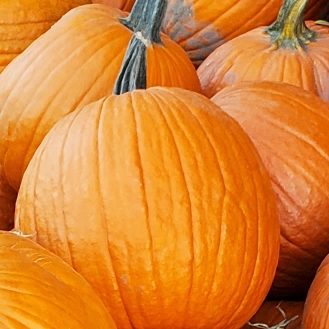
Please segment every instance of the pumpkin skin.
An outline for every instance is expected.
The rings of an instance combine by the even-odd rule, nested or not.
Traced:
[[[279,242],[279,228],[275,198],[268,175],[250,139],[237,123],[202,95],[178,88],[153,87],[104,98],[73,112],[56,123],[39,146],[26,171],[18,194],[15,217],[16,229],[26,234],[33,232],[35,240],[61,257],[82,274],[97,292],[109,310],[119,328],[197,329],[237,328],[243,325],[257,309],[265,298],[273,279],[277,263]]]
[[[104,305],[88,283],[66,263],[60,258],[28,239],[10,232],[0,231],[0,327],[8,329],[36,329],[56,329],[60,328],[81,329],[115,329],[116,327],[111,317],[108,313]]]
[[[328,287],[329,273],[329,256],[327,255],[320,265],[318,269],[315,277],[308,292],[305,303],[303,318],[303,329],[324,329],[328,328],[329,322],[327,314],[328,314],[328,299],[329,291]]]
[[[274,327],[279,323],[284,320],[283,314],[280,313],[278,306],[285,314],[286,318],[288,321],[294,317],[298,316],[295,320],[291,321],[288,325],[281,328],[292,329],[302,329],[302,321],[304,306],[304,301],[284,301],[266,300],[261,306],[254,316],[249,321],[252,325],[257,323],[262,324],[266,324],[268,327],[280,329],[280,327]],[[255,326],[252,326],[247,323],[240,329],[248,329],[255,328]]]
[[[125,11],[126,11],[130,12],[135,2],[135,0],[92,0],[92,3],[95,3],[109,5],[115,8]]]
[[[3,165],[5,173],[9,183],[14,189],[18,190],[24,172],[37,147],[54,123],[75,109],[112,93],[113,87],[128,45],[133,33],[119,22],[119,18],[127,17],[126,13],[110,7],[98,4],[90,4],[73,9],[37,40],[22,54],[3,71],[0,77],[0,124],[2,128],[0,132],[0,161]],[[184,51],[168,37],[162,34],[163,45],[155,44],[147,46],[147,87],[159,85],[166,86],[175,86],[200,92],[200,84],[194,68]]]
[[[14,226],[14,214],[15,204],[17,196],[17,192],[10,186],[7,180],[0,164],[0,230],[5,230],[10,231]]]
[[[30,0],[1,0],[0,5],[0,72],[19,54],[23,52],[31,43],[46,31],[67,12],[71,9],[78,6],[91,3],[91,0],[41,0],[36,1]]]
[[[197,70],[201,85],[203,94],[210,98],[217,92],[226,86],[241,81],[253,81],[262,80],[282,82],[291,84],[315,93],[328,102],[329,100],[329,82],[327,78],[329,71],[329,27],[317,25],[312,21],[307,21],[306,25],[317,34],[305,43],[302,40],[301,28],[296,28],[296,34],[301,39],[297,41],[292,37],[286,36],[282,45],[273,40],[270,35],[265,33],[265,26],[256,28],[229,41],[212,52]],[[298,0],[293,3],[298,6],[300,2],[305,2],[305,0]],[[304,23],[303,17],[301,15],[299,25],[300,26]],[[285,25],[291,24],[291,29],[294,28],[290,22]],[[295,46],[295,42],[300,43]],[[287,39],[290,40],[288,45]]]
[[[329,128],[329,105],[318,97],[299,88],[291,85],[277,82],[241,82],[224,88],[211,99],[231,116],[238,121],[251,138],[260,154],[270,176],[277,198],[281,232],[279,261],[275,278],[270,291],[270,297],[280,299],[305,298],[308,289],[321,262],[329,251],[328,241],[329,237],[329,145],[327,139]]]
[[[249,0],[241,0],[237,1],[233,0],[218,1],[198,0],[169,0],[166,16],[163,25],[163,31],[184,48],[194,64],[197,67],[219,46],[236,37],[260,26],[271,24],[275,19],[278,12],[282,4],[282,0],[259,0],[252,3],[251,5]],[[306,12],[306,19],[320,19],[325,17],[326,13],[329,13],[329,6],[327,0],[310,0]]]

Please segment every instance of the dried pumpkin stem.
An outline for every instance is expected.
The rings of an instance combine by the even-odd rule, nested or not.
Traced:
[[[304,18],[305,8],[309,0],[284,0],[282,7],[281,7],[276,20],[274,23],[264,30],[265,33],[268,34],[273,42],[273,47],[278,48],[304,49],[310,41],[314,40],[316,32],[310,29],[306,26]]]
[[[113,94],[120,94],[137,89],[146,89],[146,57],[147,47],[155,43],[162,44],[160,33],[162,23],[165,13],[167,5],[167,0],[137,0],[134,5],[130,14],[127,18],[120,19],[121,23],[134,32],[134,34],[129,44],[118,76],[114,87]]]

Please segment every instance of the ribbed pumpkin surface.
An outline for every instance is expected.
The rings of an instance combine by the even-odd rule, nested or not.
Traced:
[[[226,87],[211,99],[226,112],[238,121],[252,139],[269,173],[277,196],[281,229],[281,245],[279,262],[271,293],[278,298],[297,296],[305,296],[311,282],[320,263],[329,251],[329,147],[328,139],[329,123],[329,105],[321,99],[294,86],[282,83],[266,82],[245,82]]]
[[[91,3],[91,0],[18,0],[1,0],[0,5],[0,72],[19,54],[23,51],[36,39],[45,32],[69,10],[80,5]]]
[[[26,238],[7,232],[0,231],[0,328],[5,329],[57,329],[61,328],[80,329],[116,329],[115,324],[103,304],[87,282],[67,264],[58,257]]]
[[[16,61],[7,67],[0,76],[0,151],[0,160],[3,164],[6,176],[11,186],[18,190],[22,176],[35,150],[43,138],[56,121],[73,110],[111,93],[129,42],[133,33],[119,22],[119,18],[126,17],[125,13],[107,6],[96,4],[90,4],[73,9],[68,13],[40,38]],[[196,91],[200,91],[200,85],[194,67],[183,50],[175,43],[163,34],[162,40],[165,46],[156,45],[148,47],[147,60],[147,86],[161,85],[182,87]]]
[[[15,228],[26,234],[35,233],[35,240],[67,261],[91,283],[109,309],[119,328],[194,328],[237,328],[245,323],[257,309],[265,297],[273,279],[278,257],[279,229],[275,197],[266,171],[251,141],[239,125],[204,96],[178,88],[148,88],[102,99],[72,113],[57,123],[42,142],[25,173],[18,196]]]
[[[109,5],[124,11],[130,11],[132,8],[135,2],[135,0],[92,0],[92,3],[97,3],[102,4]]]

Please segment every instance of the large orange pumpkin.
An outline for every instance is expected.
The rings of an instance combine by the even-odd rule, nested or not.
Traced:
[[[31,0],[0,0],[0,72],[19,54],[23,52],[31,43],[46,31],[67,12],[71,9],[80,5],[91,3],[90,0]]]
[[[315,277],[308,292],[307,297],[305,303],[303,318],[303,329],[327,329],[329,326],[329,320],[328,316],[329,312],[329,306],[328,302],[329,294],[329,288],[328,284],[329,278],[329,255],[327,255],[320,265],[318,269]]]
[[[208,97],[212,97],[217,91],[230,84],[241,81],[253,81],[262,80],[286,82],[316,93],[325,100],[329,102],[329,81],[327,77],[329,73],[329,27],[315,25],[313,21],[309,21],[305,24],[303,13],[307,0],[301,0],[294,1],[285,0],[275,23],[268,27],[260,27],[252,30],[236,38],[217,48],[198,68],[198,74],[202,87],[203,93]]]
[[[8,183],[0,163],[0,230],[11,230],[14,225],[14,212],[17,193]]]
[[[104,305],[88,283],[76,272],[60,258],[28,239],[9,232],[0,231],[0,327],[8,329],[57,329],[61,328],[80,329],[116,329],[115,325]]]
[[[259,0],[252,2],[249,0],[230,0],[220,1],[198,0],[169,0],[167,13],[163,25],[164,32],[183,47],[195,65],[199,66],[209,54],[219,46],[232,39],[257,27],[270,24],[274,21],[282,3],[282,0]],[[310,0],[307,8],[306,15],[306,19],[319,19],[324,18],[329,11],[329,4],[327,0]]]
[[[37,242],[54,252],[70,264],[87,279],[105,303],[119,328],[170,329],[203,329],[238,328],[246,322],[262,303],[271,285],[277,264],[279,248],[279,229],[276,200],[268,175],[251,140],[236,122],[208,99],[197,93],[178,88],[154,87],[144,90],[136,90],[106,97],[76,110],[56,123],[39,146],[26,171],[18,194],[15,217],[16,229],[25,234],[33,234]]]
[[[328,141],[329,121],[329,105],[318,97],[297,87],[287,84],[275,82],[241,82],[224,88],[211,99],[231,116],[238,121],[254,142],[270,175],[277,197],[281,230],[281,242],[279,262],[275,278],[271,290],[271,297],[282,298],[304,298],[315,274],[316,270],[329,251],[329,145]]]
[[[156,85],[181,87],[200,92],[200,86],[195,69],[182,48],[159,31],[166,1],[139,0],[136,7],[127,18],[124,12],[99,4],[90,4],[73,9],[37,40],[4,70],[0,76],[0,161],[3,165],[6,176],[11,186],[18,190],[22,176],[33,154],[43,138],[56,121],[75,109],[111,93],[127,49],[134,58],[139,59],[136,63],[146,62],[145,72],[147,79],[147,87]],[[137,41],[137,46],[131,44],[129,40]]]

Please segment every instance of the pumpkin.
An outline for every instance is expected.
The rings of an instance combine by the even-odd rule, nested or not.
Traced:
[[[286,301],[266,300],[261,306],[256,313],[241,329],[252,329],[256,328],[269,329],[302,329],[302,319],[304,307],[304,301]]]
[[[328,314],[328,299],[329,291],[328,287],[329,273],[329,256],[327,255],[320,265],[318,269],[315,277],[308,292],[305,303],[304,311],[303,316],[303,329],[324,329],[328,328],[329,323]]]
[[[228,41],[257,27],[270,24],[274,21],[277,14],[282,4],[282,0],[262,0],[254,1],[251,5],[250,0],[241,0],[237,1],[233,0],[220,1],[198,0],[168,0],[168,7],[165,18],[163,22],[163,30],[175,41],[183,47],[196,67],[197,67],[218,47]],[[329,5],[327,0],[310,0],[307,8],[306,17],[309,19],[319,19],[324,18],[329,11]]]
[[[116,329],[112,318],[99,298],[86,281],[66,263],[55,255],[29,239],[10,232],[0,231],[0,327],[8,329],[18,329],[22,328],[31,329],[56,329],[60,328],[81,329]]]
[[[132,8],[135,2],[135,0],[92,0],[92,3],[96,3],[108,5],[113,6],[111,7],[117,8],[124,11],[131,11]]]
[[[252,30],[236,38],[217,48],[203,63],[198,69],[198,74],[204,95],[211,98],[217,91],[230,84],[241,81],[250,81],[265,80],[289,83],[315,93],[325,100],[329,102],[329,81],[327,77],[329,73],[329,28],[314,24],[313,20],[305,23],[303,13],[307,0],[285,0],[276,21],[266,28],[260,27]]]
[[[144,90],[146,76],[130,71],[130,64],[137,61],[134,57],[126,56],[119,74],[129,80],[122,84],[119,78],[114,86],[115,93],[76,110],[57,122],[43,140],[32,158],[23,178],[16,203],[15,228],[24,234],[33,234],[34,239],[72,265],[92,286],[104,302],[119,328],[200,329],[238,328],[248,320],[264,300],[273,280],[279,252],[279,228],[276,200],[268,175],[251,140],[237,123],[203,95],[180,88],[168,87],[151,87]]]
[[[308,289],[321,262],[329,251],[329,146],[328,142],[329,120],[329,104],[313,94],[295,86],[278,82],[258,81],[256,82],[240,82],[224,88],[210,99],[224,111],[237,120],[253,141],[269,173],[277,199],[281,232],[279,261],[275,277],[270,292],[270,298],[304,299]]]
[[[147,86],[173,86],[200,91],[200,85],[194,67],[182,48],[159,31],[166,5],[166,1],[139,0],[129,16],[123,12],[101,4],[92,4],[74,8],[29,47],[16,61],[11,63],[2,73],[0,77],[0,144],[0,157],[8,182],[14,189],[18,190],[23,174],[35,150],[54,123],[75,109],[98,99],[112,92],[127,48],[131,55],[146,64],[143,74],[147,74]],[[136,44],[131,43],[132,38]]]
[[[0,230],[8,230],[8,231],[12,229],[14,225],[14,211],[17,194],[17,192],[9,185],[3,172],[1,164],[0,165]]]
[[[46,31],[69,10],[75,7],[85,4],[90,3],[90,0],[40,0],[36,1],[32,0],[1,0],[0,5],[0,72],[19,54],[23,52],[31,43]]]

